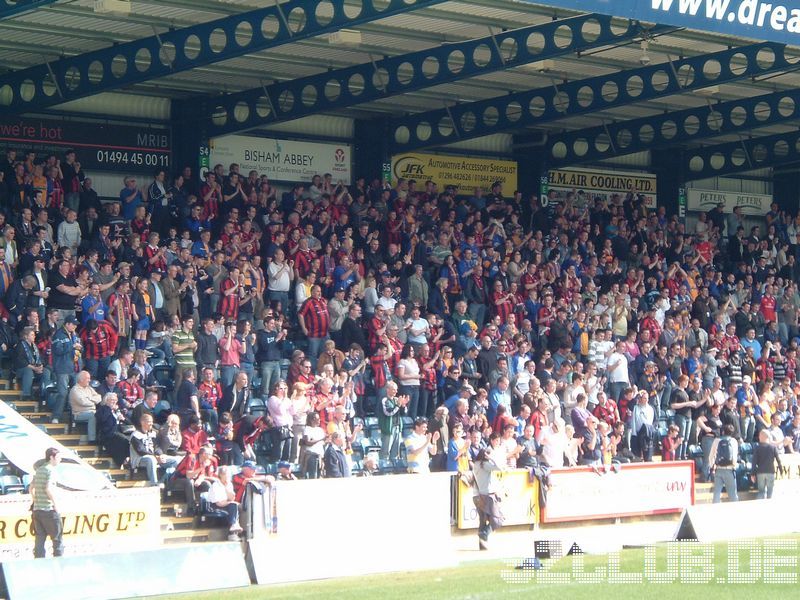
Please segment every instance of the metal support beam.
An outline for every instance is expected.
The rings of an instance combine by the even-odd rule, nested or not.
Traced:
[[[800,90],[793,89],[740,100],[729,101],[647,117],[625,121],[549,136],[546,148],[551,166],[564,166],[592,162],[623,155],[731,134],[793,121],[800,119]]]
[[[245,130],[256,126],[294,119],[328,110],[334,110],[493,72],[584,50],[625,43],[643,32],[637,23],[629,22],[627,28],[613,27],[611,17],[589,14],[564,20],[497,33],[482,38],[436,47],[275,84],[268,87],[267,97],[295,99],[278,106],[278,111],[266,110],[264,89],[260,87],[212,99],[199,109],[207,122],[209,137]],[[675,30],[656,25],[648,31],[648,35],[661,35]]]
[[[742,140],[716,145],[686,150],[684,171],[688,181],[734,174],[752,170],[772,167],[800,162],[800,131]]]
[[[58,0],[0,0],[0,20],[4,19],[26,12],[52,4],[53,4]]]
[[[671,62],[678,76],[674,76],[669,62],[561,84],[556,92],[550,87],[517,93],[451,107],[452,119],[445,110],[435,110],[394,119],[391,124],[393,152],[403,152],[421,148],[444,145],[455,141],[454,122],[460,123],[461,139],[476,138],[515,128],[538,126],[569,116],[581,115],[655,99],[675,94],[794,68],[784,54],[785,46],[769,42],[746,46]]]
[[[277,47],[290,42],[305,39],[441,3],[446,0],[366,0],[357,7],[343,0],[290,0],[282,4],[250,11],[110,47],[51,62],[50,67],[56,77],[52,79],[47,65],[42,64],[0,77],[0,115],[28,112],[57,104],[248,54]],[[64,96],[55,93],[58,87]]]

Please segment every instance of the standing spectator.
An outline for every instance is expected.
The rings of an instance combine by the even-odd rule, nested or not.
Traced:
[[[350,476],[350,469],[345,455],[343,450],[345,443],[345,438],[340,432],[334,431],[331,435],[330,442],[327,447],[324,454],[325,478],[342,478]]]
[[[400,445],[402,434],[402,417],[410,400],[407,395],[398,396],[398,387],[395,382],[391,381],[386,384],[385,390],[386,394],[379,402],[379,408],[377,412],[378,420],[381,433],[381,443],[380,458],[386,460],[398,460],[400,455]]]
[[[299,324],[303,333],[308,339],[309,345],[307,355],[315,364],[323,344],[328,338],[329,316],[326,300],[322,299],[322,291],[320,285],[314,285],[311,290],[311,297],[306,300],[298,312]]]
[[[69,248],[76,255],[82,241],[82,235],[80,227],[77,221],[77,213],[73,208],[66,211],[66,219],[58,226],[57,235],[58,246]]]
[[[61,454],[57,448],[48,448],[45,453],[45,462],[37,468],[30,486],[32,497],[32,516],[35,535],[34,558],[44,558],[46,554],[45,545],[47,537],[51,538],[53,549],[53,557],[62,557],[64,550],[62,538],[63,534],[62,521],[57,508],[57,500],[59,496],[57,476],[57,468],[61,461]]]
[[[735,470],[738,460],[739,449],[737,441],[733,437],[733,427],[724,424],[721,437],[715,439],[712,445],[709,458],[710,470],[714,482],[713,503],[719,503],[721,499],[721,494],[724,487],[731,502],[738,501],[737,484]]]
[[[52,369],[57,387],[54,402],[52,406],[52,416],[51,423],[59,423],[63,416],[64,409],[67,399],[67,394],[71,380],[74,376],[76,364],[79,359],[82,348],[76,333],[78,322],[75,317],[67,317],[52,339],[51,349],[52,355]]]
[[[430,472],[430,463],[431,457],[435,455],[437,450],[436,445],[439,439],[439,432],[428,433],[428,422],[426,418],[418,416],[414,422],[414,429],[404,440],[407,456],[407,467],[409,473],[426,474]]]
[[[94,319],[89,319],[80,335],[81,342],[84,349],[83,355],[86,369],[95,379],[100,379],[107,371],[117,347],[118,337],[113,327],[106,321],[98,321]]]
[[[768,499],[772,498],[776,469],[776,462],[778,468],[782,468],[780,457],[780,449],[770,442],[769,433],[765,430],[759,431],[759,440],[754,449],[752,463],[752,476],[757,486],[759,499]]]
[[[630,387],[630,383],[628,365],[628,361],[624,354],[624,342],[617,342],[615,351],[608,357],[607,367],[609,387],[609,396],[616,402],[618,402],[623,390]]]
[[[125,220],[130,221],[134,218],[136,209],[143,204],[143,197],[141,192],[137,186],[137,182],[135,177],[125,177],[124,182],[125,187],[121,191],[119,196],[122,207],[122,216]]]

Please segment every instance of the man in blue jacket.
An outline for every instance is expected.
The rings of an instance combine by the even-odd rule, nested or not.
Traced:
[[[67,393],[75,374],[75,362],[82,349],[79,338],[76,333],[78,321],[74,316],[65,318],[64,323],[53,336],[52,343],[52,372],[57,385],[56,395],[52,407],[52,423],[58,423],[62,417],[67,399]]]

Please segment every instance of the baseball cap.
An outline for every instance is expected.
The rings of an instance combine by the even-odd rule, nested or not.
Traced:
[[[278,469],[287,468],[291,468],[291,464],[287,461],[281,461],[277,463],[277,467]]]
[[[244,461],[242,465],[242,468],[249,468],[255,470],[256,470],[257,466],[255,462],[253,461],[247,460],[249,461]]]
[[[73,316],[69,316],[71,317],[67,317],[64,321],[65,324],[68,324],[79,325],[79,322],[77,318]]]

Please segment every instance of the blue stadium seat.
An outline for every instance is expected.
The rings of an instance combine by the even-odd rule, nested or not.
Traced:
[[[750,456],[751,458],[753,453],[753,448],[751,443],[743,442],[739,448],[739,456],[743,461],[748,461]]]

